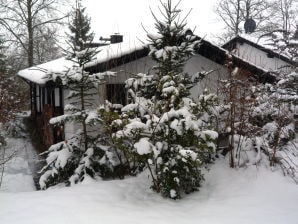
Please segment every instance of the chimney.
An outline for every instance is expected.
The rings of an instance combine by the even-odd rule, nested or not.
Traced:
[[[110,40],[111,44],[118,43],[124,42],[123,41],[123,35],[117,34],[117,33],[110,36]]]
[[[110,38],[106,38],[100,37],[100,40],[103,41],[110,41],[110,44],[120,43],[123,42],[123,35],[121,35],[117,33],[116,33],[112,35],[110,35]]]

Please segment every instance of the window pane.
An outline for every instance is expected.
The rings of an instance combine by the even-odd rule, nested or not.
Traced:
[[[125,84],[107,84],[107,100],[114,104],[120,104],[125,105],[127,104],[126,93]]]
[[[55,88],[55,107],[59,107],[60,105],[60,89],[59,88]]]

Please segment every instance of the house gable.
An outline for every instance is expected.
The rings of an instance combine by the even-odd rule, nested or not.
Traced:
[[[280,53],[277,52],[271,49],[263,43],[258,39],[251,37],[247,38],[239,35],[232,39],[222,46],[225,49],[229,51],[243,59],[248,61],[267,70],[273,71],[279,69],[284,70],[288,70],[289,67],[298,65],[298,63],[293,61],[289,58]]]
[[[248,76],[251,76],[260,82],[265,83],[265,82],[269,82],[271,83],[276,81],[276,77],[273,75],[267,70],[250,62],[250,61],[244,59],[234,54],[232,54],[227,50],[223,48],[213,44],[207,41],[202,39],[201,41],[202,43],[198,49],[197,48],[197,53],[219,64],[229,68],[230,69],[238,68],[244,73]]]

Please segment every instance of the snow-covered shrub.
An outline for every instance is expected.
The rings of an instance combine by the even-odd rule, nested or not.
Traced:
[[[251,120],[251,122],[259,126],[262,130],[261,135],[264,142],[266,152],[269,156],[271,165],[276,164],[281,158],[276,154],[291,142],[295,141],[297,128],[298,100],[298,75],[297,70],[286,74],[280,74],[280,79],[277,84],[267,84],[261,87],[261,91],[257,99],[258,104],[254,109]],[[293,150],[297,152],[297,148],[294,143]]]
[[[81,133],[77,133],[77,134],[65,141],[52,145],[47,152],[43,153],[47,155],[46,161],[47,165],[43,167],[41,171],[42,175],[40,178],[39,183],[41,189],[45,189],[51,186],[55,185],[59,183],[64,183],[67,185],[72,185],[84,180],[85,177],[88,176],[93,177],[101,172],[102,167],[100,167],[99,162],[103,155],[99,149],[95,147],[84,150],[81,140]]]
[[[219,128],[219,132],[226,135],[228,138],[227,152],[228,152],[230,167],[238,167],[253,163],[257,158],[249,157],[247,155],[248,150],[254,150],[254,142],[256,142],[255,137],[260,128],[250,122],[250,119],[256,102],[255,97],[256,92],[255,83],[250,79],[240,79],[237,77],[241,71],[236,67],[230,71],[231,74],[228,80],[221,80],[221,84],[220,91],[223,96],[223,106],[222,104],[219,118],[220,122]]]
[[[16,114],[14,119],[6,123],[5,126],[7,136],[17,138],[25,137],[27,134],[26,135],[27,128],[24,123],[24,119],[28,119],[29,114],[28,114],[25,112],[21,113]]]
[[[117,177],[123,179],[125,175],[135,175],[138,171],[142,169],[137,161],[136,154],[133,154],[131,150],[132,146],[131,142],[124,138],[115,135],[118,131],[123,129],[128,123],[128,118],[120,114],[122,106],[118,104],[114,105],[107,101],[101,108],[99,108],[98,112],[101,123],[104,128],[104,130],[97,140],[97,146],[105,153],[101,160],[101,165],[105,167],[105,172],[102,173],[102,176],[107,178],[112,177]]]
[[[173,199],[180,199],[184,193],[188,193],[198,190],[203,179],[201,171],[202,165],[212,160],[212,155],[216,148],[215,141],[217,137],[217,132],[213,131],[211,121],[213,104],[218,100],[215,95],[206,93],[200,97],[200,102],[196,103],[190,96],[189,89],[193,87],[204,74],[200,74],[197,80],[183,71],[185,63],[194,53],[195,48],[200,44],[194,35],[188,35],[185,28],[186,24],[184,20],[179,17],[180,11],[170,0],[161,4],[164,11],[164,21],[159,21],[154,15],[157,34],[148,34],[151,58],[155,61],[154,74],[138,74],[126,81],[126,86],[130,103],[121,109],[121,114],[110,122],[112,145],[107,151],[114,150],[117,154],[116,158],[125,161],[131,169],[132,167],[141,169],[145,166],[150,172],[153,184],[152,188],[163,195]]]
[[[265,162],[269,160],[270,165],[280,164],[284,168],[284,173],[288,173],[297,180],[298,172],[297,166],[298,162],[297,137],[297,129],[298,79],[297,70],[294,69],[291,73],[285,74],[280,72],[278,76],[279,80],[277,83],[267,84],[254,83],[247,80],[238,80],[232,77],[230,80],[223,81],[223,92],[226,93],[224,110],[221,115],[221,132],[227,133],[229,137],[229,141],[228,150],[230,158],[230,167],[238,167],[250,165],[257,165],[262,158],[268,158]]]

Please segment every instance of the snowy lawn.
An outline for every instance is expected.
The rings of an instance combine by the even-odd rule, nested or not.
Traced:
[[[160,197],[149,189],[150,182],[145,174],[123,180],[106,181],[96,180],[88,180],[83,183],[70,188],[64,187],[53,188],[46,191],[18,192],[0,192],[0,223],[7,224],[96,224],[102,223],[106,224],[121,223],[138,224],[148,223],[152,224],[165,223],[204,223],[208,224],[219,223],[227,224],[240,223],[258,223],[262,224],[269,223],[290,224],[298,223],[298,187],[290,178],[282,176],[280,171],[273,172],[266,168],[250,167],[246,169],[233,170],[227,167],[227,163],[222,159],[217,162],[205,176],[206,180],[199,192],[189,195],[179,201],[174,201]]]

